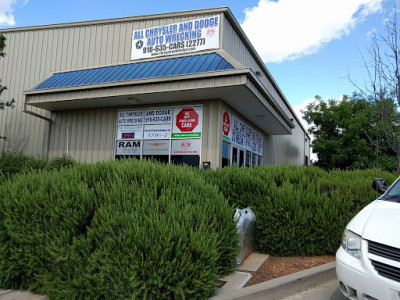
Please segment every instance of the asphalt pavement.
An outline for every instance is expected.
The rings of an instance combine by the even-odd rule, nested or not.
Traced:
[[[337,279],[333,279],[316,286],[303,291],[293,295],[280,299],[283,300],[310,300],[308,299],[317,300],[346,300],[347,298],[343,296],[339,288],[338,281]]]

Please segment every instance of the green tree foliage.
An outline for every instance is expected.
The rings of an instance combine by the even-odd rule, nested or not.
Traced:
[[[381,106],[365,99],[354,93],[353,97],[349,97],[345,96],[341,101],[332,99],[325,101],[316,95],[316,101],[308,105],[303,112],[303,116],[307,123],[312,125],[309,131],[314,137],[312,144],[313,150],[318,156],[317,166],[321,167],[328,170],[333,169],[364,169],[378,167],[387,170],[396,170],[396,152],[388,145],[386,137],[387,132],[396,130],[394,123],[389,122],[383,127],[381,115]],[[388,109],[387,115],[391,114],[393,118],[398,116],[394,102],[390,99],[386,99],[386,103],[385,108]]]
[[[6,107],[14,108],[15,106],[14,107],[15,100],[13,99],[7,101],[3,100],[0,97],[0,110],[2,110]],[[6,39],[4,35],[0,34],[0,57],[4,57],[5,55],[4,49],[6,45],[5,43]],[[1,96],[3,92],[7,89],[7,87],[2,85],[1,82],[1,78],[0,81],[0,96]],[[0,135],[0,139],[6,139],[6,136],[4,136]]]

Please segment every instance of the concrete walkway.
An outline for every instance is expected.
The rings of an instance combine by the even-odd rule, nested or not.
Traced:
[[[47,297],[45,296],[35,295],[29,292],[16,290],[0,290],[0,300],[47,300]]]
[[[215,300],[247,299],[252,300],[260,299],[277,300],[300,292],[315,286],[336,278],[335,262],[331,262],[323,265],[274,279],[251,286],[227,291],[222,289],[218,293],[217,295],[211,299]]]

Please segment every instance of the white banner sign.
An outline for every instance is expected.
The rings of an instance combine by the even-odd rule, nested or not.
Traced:
[[[170,55],[182,53],[194,52],[209,49],[219,49],[220,16],[218,15],[208,17],[194,20],[155,27],[136,30],[133,31],[132,42],[131,60]]]
[[[142,139],[142,136],[143,126],[118,126],[117,129],[117,138],[118,140],[123,139],[121,140],[130,139]]]
[[[172,119],[172,109],[170,108],[165,108],[161,109],[145,110],[145,124],[160,124],[171,123]]]
[[[171,125],[169,124],[159,124],[155,125],[145,125],[144,128],[144,139],[170,139],[171,137]]]
[[[143,144],[143,155],[169,155],[170,145],[170,141],[168,140],[153,140],[149,141],[144,141]]]
[[[183,140],[172,140],[172,149],[171,154],[174,155],[200,155],[201,145],[201,139],[187,139]]]
[[[142,124],[143,122],[143,112],[141,111],[122,111],[118,113],[118,120],[117,125],[135,125]]]
[[[141,141],[135,141],[131,140],[123,141],[119,140],[117,141],[116,142],[116,155],[140,155],[141,149]]]

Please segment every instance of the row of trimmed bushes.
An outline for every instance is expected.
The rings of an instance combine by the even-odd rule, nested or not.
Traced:
[[[22,173],[29,172],[33,170],[39,171],[40,170],[48,170],[59,169],[64,167],[68,167],[76,165],[76,163],[73,159],[66,155],[60,157],[56,157],[49,160],[38,157],[27,155],[21,152],[2,152],[0,155],[0,176],[10,177],[11,176]]]
[[[378,196],[372,188],[373,179],[379,177],[385,178],[390,185],[396,178],[396,174],[379,170],[351,171],[342,171],[338,170],[327,172],[315,167],[275,166],[264,166],[256,168],[244,168],[232,167],[204,173],[208,182],[218,186],[220,190],[234,207],[251,207],[257,217],[254,244],[256,251],[270,254],[287,256],[292,255],[313,255],[334,254],[340,244],[340,239],[346,225],[356,213]]]
[[[176,298],[206,298],[214,293],[216,279],[232,270],[238,252],[236,226],[232,218],[235,207],[251,207],[257,218],[255,234],[255,250],[274,255],[309,255],[332,254],[337,250],[344,227],[355,214],[377,196],[370,186],[375,177],[384,177],[390,185],[397,175],[379,170],[355,171],[326,171],[316,168],[285,166],[250,168],[231,167],[217,170],[199,170],[185,167],[133,160],[78,165],[68,158],[61,158],[62,162],[56,167],[33,168],[29,160],[20,166],[18,171],[0,173],[0,288],[27,288],[54,298],[144,298],[153,299]],[[10,153],[8,160],[14,159]]]
[[[16,175],[0,184],[0,288],[28,288],[33,292],[45,294],[51,298],[64,299],[86,298],[93,299],[101,298],[114,299],[136,298],[141,299],[204,299],[214,294],[217,279],[233,270],[238,249],[238,240],[236,226],[232,218],[234,210],[215,186],[207,184],[199,172],[190,168],[133,160],[92,164],[81,164],[74,167],[50,171],[40,171]]]

